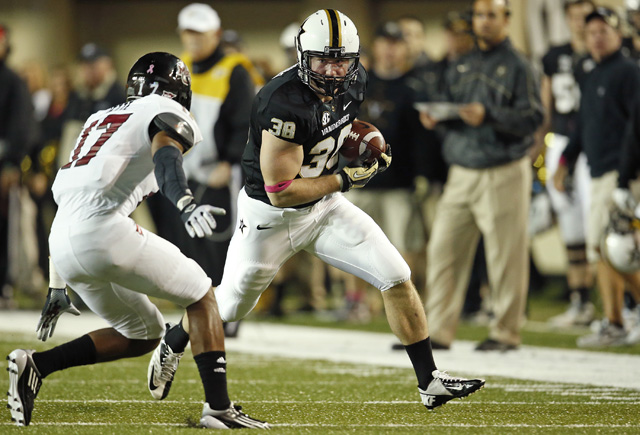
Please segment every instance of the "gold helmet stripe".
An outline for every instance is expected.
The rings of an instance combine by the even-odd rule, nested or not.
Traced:
[[[324,9],[327,15],[329,27],[330,35],[330,48],[338,48],[342,46],[341,29],[341,24],[338,15],[337,11],[333,9]]]

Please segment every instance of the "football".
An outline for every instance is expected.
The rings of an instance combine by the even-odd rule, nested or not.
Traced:
[[[374,126],[367,122],[357,120],[352,123],[352,129],[344,141],[340,149],[340,153],[349,160],[355,160],[368,150],[370,151],[370,155],[364,161],[370,163],[380,156],[381,152],[386,152],[386,143],[384,138],[380,131]]]

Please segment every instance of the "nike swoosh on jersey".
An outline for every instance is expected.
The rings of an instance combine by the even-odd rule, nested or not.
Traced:
[[[346,110],[348,106],[353,102],[351,101],[350,101],[344,105],[343,106],[343,110]]]
[[[268,226],[258,225],[257,228],[257,230],[264,230],[271,229],[274,227]]]

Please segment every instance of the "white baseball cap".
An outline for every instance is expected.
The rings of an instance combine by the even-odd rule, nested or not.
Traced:
[[[201,3],[192,3],[181,10],[178,16],[178,30],[191,30],[202,33],[219,29],[221,22],[217,12],[209,5]]]

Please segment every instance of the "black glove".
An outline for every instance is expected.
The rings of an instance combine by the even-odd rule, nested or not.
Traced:
[[[342,179],[341,188],[341,192],[346,192],[353,188],[363,188],[367,183],[378,171],[379,165],[378,160],[376,160],[371,164],[362,163],[357,161],[344,167],[339,173]]]
[[[217,224],[213,215],[226,215],[225,209],[207,205],[198,205],[192,196],[185,196],[178,201],[178,205],[181,213],[181,218],[190,237],[195,238],[195,237],[202,238],[206,235],[211,236]]]
[[[41,316],[36,331],[38,334],[38,339],[45,341],[53,335],[58,319],[65,312],[70,313],[76,316],[80,315],[79,311],[71,302],[65,288],[53,288],[49,287],[48,293],[45,304],[42,310]]]

